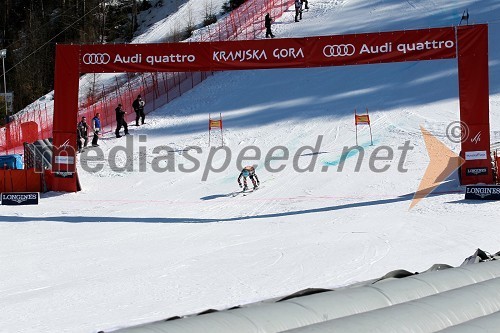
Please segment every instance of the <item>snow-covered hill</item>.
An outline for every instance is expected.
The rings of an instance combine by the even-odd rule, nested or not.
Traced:
[[[130,139],[107,137],[100,141],[105,157],[116,155],[117,167],[123,166],[127,157],[115,147],[128,144],[133,171],[117,172],[108,164],[95,173],[79,169],[83,191],[71,194],[47,193],[38,206],[18,208],[3,207],[0,228],[0,332],[97,332],[197,312],[210,308],[224,308],[287,294],[309,287],[333,287],[378,277],[393,269],[424,270],[436,262],[458,265],[476,248],[498,250],[498,204],[494,202],[465,202],[455,175],[410,211],[408,207],[429,161],[419,126],[425,127],[456,152],[459,146],[446,138],[446,126],[458,118],[458,89],[456,60],[426,62],[308,69],[267,70],[218,73],[188,93],[147,117],[145,126],[130,128]],[[304,13],[303,20],[295,24],[291,9],[272,26],[277,37],[290,37],[395,30],[456,25],[466,7],[470,14],[470,23],[490,23],[490,104],[492,140],[500,142],[500,47],[494,38],[500,34],[500,4],[495,1],[310,0],[310,10]],[[338,168],[343,147],[355,145],[353,110],[370,108],[375,146],[370,146],[367,127],[358,134],[365,154],[359,171],[355,171],[358,155],[349,155],[341,172]],[[245,164],[255,164],[263,186],[253,194],[232,196],[237,189],[238,155],[245,150],[248,157],[257,149],[261,155]],[[232,156],[208,150],[207,114],[224,116],[224,141]],[[368,157],[381,144],[394,151],[394,158],[386,172],[373,172]],[[400,147],[408,140],[412,147],[403,163],[408,172],[399,172]],[[223,170],[206,172],[206,164]],[[201,147],[201,152],[186,149],[193,146]],[[312,164],[314,171],[299,171]],[[270,155],[284,157],[270,162]],[[199,161],[198,168],[187,154]],[[87,161],[87,169],[98,165]],[[221,138],[213,136],[212,145]],[[312,150],[301,148],[320,145]],[[281,165],[284,170],[272,172]]]

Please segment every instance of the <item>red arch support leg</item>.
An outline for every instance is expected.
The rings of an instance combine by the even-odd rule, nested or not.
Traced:
[[[476,25],[474,26],[463,26],[457,28],[458,57],[460,111],[460,119],[464,123],[466,130],[463,134],[461,146],[461,157],[466,160],[461,169],[461,181],[463,185],[479,183],[493,184],[493,177],[490,150],[489,105],[488,50],[488,25]]]
[[[75,148],[77,138],[76,131],[78,108],[79,72],[80,47],[77,45],[57,45],[56,52],[55,84],[54,89],[54,107],[53,142],[54,148],[52,162],[52,171],[49,182],[53,191],[76,192],[77,188],[76,161],[76,152]]]

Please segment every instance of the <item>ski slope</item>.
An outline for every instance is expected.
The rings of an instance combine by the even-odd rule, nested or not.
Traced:
[[[130,126],[131,138],[104,137],[100,143],[106,158],[114,154],[118,169],[127,164],[127,157],[113,147],[129,145],[131,171],[117,172],[108,163],[96,173],[78,169],[83,189],[80,193],[46,193],[38,206],[2,207],[0,222],[0,332],[89,332],[106,331],[175,316],[191,314],[211,308],[221,309],[288,294],[310,287],[331,288],[378,277],[395,268],[421,272],[437,262],[457,266],[477,248],[498,252],[498,202],[465,202],[455,173],[431,195],[409,211],[410,203],[429,161],[419,125],[427,129],[457,153],[460,147],[446,137],[446,127],[459,117],[457,70],[456,59],[426,62],[323,68],[225,72],[216,74],[186,94],[146,117],[146,126]],[[468,7],[471,23],[490,23],[490,108],[492,143],[500,141],[500,47],[495,39],[500,34],[500,3],[495,1],[441,0],[404,1],[311,0],[301,22],[294,23],[291,9],[272,26],[277,38],[424,28],[457,25],[464,10]],[[256,164],[262,187],[253,194],[230,197],[237,187],[237,156],[252,146],[256,146],[262,155],[243,164]],[[370,109],[374,146],[370,146],[368,128],[360,128],[359,141],[365,152],[359,171],[355,171],[358,155],[348,156],[342,171],[338,170],[343,147],[355,145],[354,109]],[[207,114],[224,116],[224,140],[232,157],[208,149]],[[375,148],[384,145],[395,152],[386,172],[371,171],[368,158]],[[266,168],[266,156],[280,145],[290,151],[287,159],[267,162],[272,168],[285,167],[277,173]],[[408,141],[413,148],[404,159],[404,172],[398,171],[402,145]],[[175,159],[158,161],[168,150]],[[191,146],[201,147],[201,153],[185,152]],[[197,169],[187,155],[194,156],[200,165]],[[206,165],[224,170],[206,172]],[[314,171],[298,172],[311,164]],[[219,143],[220,137],[212,136],[212,144]],[[198,170],[183,172],[182,167]]]

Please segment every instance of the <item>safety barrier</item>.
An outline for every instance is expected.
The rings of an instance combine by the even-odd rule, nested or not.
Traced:
[[[88,84],[79,88],[88,90],[92,87],[93,94],[80,104],[79,118],[85,115],[89,122],[96,113],[100,113],[103,134],[114,131],[115,123],[115,108],[120,103],[125,107],[127,123],[136,119],[131,106],[134,99],[140,94],[146,102],[145,112],[146,114],[166,104],[185,93],[206,79],[213,72],[171,72],[169,73],[155,73],[139,74],[127,73],[125,83],[116,76],[114,86],[104,86],[98,90]],[[280,18],[286,10],[292,6],[294,0],[249,0],[214,24],[194,32],[194,36],[188,41],[219,41],[245,39],[256,39],[264,29],[264,15],[269,12],[273,18]],[[23,153],[23,142],[32,142],[36,140],[46,139],[52,136],[53,110],[51,105],[43,104],[39,104],[17,116],[7,125],[0,129],[0,153]]]
[[[13,170],[7,169],[9,170],[0,169],[0,192],[43,192],[42,183],[42,174],[32,169]]]

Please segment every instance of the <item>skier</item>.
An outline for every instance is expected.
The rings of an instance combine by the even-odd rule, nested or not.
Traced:
[[[138,95],[136,101],[135,99],[132,105],[132,106],[136,114],[136,126],[139,126],[139,119],[141,119],[142,124],[144,124],[145,118],[144,108],[145,106],[145,101],[143,100],[142,99],[141,95]]]
[[[244,167],[239,176],[237,181],[241,189],[242,185],[241,180],[242,177],[243,179],[243,191],[245,191],[248,189],[247,182],[247,177],[249,177],[253,184],[253,189],[255,190],[260,184],[260,182],[255,172],[255,168],[252,166],[247,166],[245,167]]]

